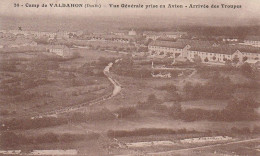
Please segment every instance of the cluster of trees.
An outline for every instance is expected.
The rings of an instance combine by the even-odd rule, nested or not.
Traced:
[[[138,49],[137,47],[137,52],[148,52],[148,47],[139,47]]]
[[[89,62],[85,64],[77,70],[79,71],[77,72],[80,72],[89,76],[92,76],[105,77],[104,73],[103,72],[103,71],[105,67],[106,66],[111,62],[115,62],[113,61],[117,59],[113,57],[105,58],[107,57],[99,57],[97,61]]]
[[[198,84],[200,83],[194,84],[188,83],[184,86],[183,90],[184,94],[182,97],[183,100],[188,100],[207,99],[229,99],[238,91],[242,91],[248,89],[255,90],[259,89],[258,84],[258,83],[255,79],[251,79],[247,82],[241,83],[232,83],[231,79],[228,77],[220,76],[219,72],[216,72],[212,74],[208,73],[209,74],[205,77],[210,79],[208,82],[204,84]]]
[[[116,114],[118,114],[118,118],[126,118],[130,116],[136,116],[137,114],[137,109],[134,107],[122,107],[115,111]]]
[[[198,66],[197,69],[197,73],[199,74],[201,78],[205,79],[209,79],[215,76],[216,75],[220,75],[221,72],[230,73],[239,71],[239,69],[232,66],[227,65],[225,66]]]
[[[225,66],[200,66],[202,65],[198,66],[197,67],[198,72],[202,78],[210,78],[208,77],[213,75],[211,74],[214,72],[236,72],[241,74],[246,77],[251,79],[255,79],[257,76],[257,71],[251,66],[247,63],[245,63],[237,68],[231,65],[231,62],[227,61]]]
[[[112,120],[116,118],[112,111],[109,110],[104,108],[104,109],[101,110],[96,112],[86,113],[75,113],[70,116],[69,119],[72,122],[82,122],[95,121],[99,121]]]
[[[119,75],[128,76],[136,78],[147,78],[151,77],[151,70],[150,70],[146,68],[135,68],[134,63],[134,62],[131,57],[125,57],[123,60],[113,66],[112,71],[113,71],[117,74]]]
[[[159,106],[160,107],[162,102],[159,98],[158,100],[157,98],[154,94],[150,94],[147,99],[146,101],[142,102],[139,101],[137,105],[136,104],[136,108],[141,109],[150,109],[157,110]]]
[[[19,129],[21,130],[34,129],[46,127],[56,126],[58,125],[67,124],[68,122],[69,121],[65,118],[46,117],[45,117],[41,118],[37,118],[33,119],[27,118],[21,118],[17,119],[17,118],[12,119],[3,121],[0,122],[1,126],[0,129],[1,131],[6,130],[14,130]]]
[[[1,82],[2,89],[1,92],[4,95],[8,95],[12,96],[15,95],[19,95],[25,90],[30,88],[34,88],[38,86],[48,84],[52,82],[48,80],[49,69],[50,70],[54,70],[59,68],[59,63],[57,61],[36,58],[29,61],[28,61],[26,65],[21,65],[21,62],[17,61],[11,61],[4,66],[2,67],[4,71],[7,71],[20,72],[24,74],[21,76],[12,76],[12,78]]]
[[[59,118],[52,117],[34,118],[36,119],[26,118],[18,118],[20,119],[15,118],[10,120],[1,121],[1,125],[0,130],[3,131],[8,129],[9,130],[17,130],[17,129],[21,130],[34,129],[46,127],[50,127],[60,125],[67,124],[70,122],[85,122],[89,121],[108,120],[114,119],[116,118],[114,114],[110,111],[106,109],[103,109],[103,110],[96,112],[86,114],[84,113],[75,113],[72,115],[66,118],[58,117]]]
[[[208,120],[213,121],[247,121],[256,120],[260,119],[259,117],[260,117],[256,110],[260,105],[260,104],[250,97],[246,97],[240,100],[236,99],[230,100],[228,104],[224,109],[220,110],[206,110],[198,108],[184,109],[182,107],[178,100],[173,100],[176,102],[171,106],[169,107],[165,105],[162,105],[162,101],[156,98],[155,94],[150,94],[145,102],[139,102],[136,107],[138,109],[148,109],[165,113],[166,114],[175,119],[180,119],[186,121]]]
[[[76,123],[81,122],[102,121],[109,120],[113,120],[117,118],[126,118],[130,116],[136,116],[137,114],[137,109],[134,107],[123,107],[113,111],[111,111],[105,108],[99,111],[92,112],[88,113],[79,113],[81,112],[74,113],[65,118],[63,117],[51,117],[33,118],[35,119],[27,118],[18,118],[20,119],[15,118],[1,121],[0,124],[0,131],[11,130],[21,130],[36,129],[45,127],[49,127],[61,125],[70,123],[71,122]],[[8,112],[4,112],[2,113],[6,113]]]
[[[231,82],[230,78],[226,77],[222,77],[218,75],[214,75],[206,84],[202,85],[203,84],[198,84],[192,85],[191,83],[187,83],[184,87],[185,97],[185,99],[193,99],[191,100],[198,99],[229,99],[235,90],[235,85]]]
[[[251,134],[259,134],[260,132],[260,127],[258,126],[254,126],[254,127],[251,131],[250,128],[246,127],[242,128],[232,127],[230,131],[232,134],[248,134],[246,135]]]
[[[245,76],[249,78],[253,78],[252,79],[256,78],[256,73],[257,73],[248,63],[244,63],[239,69],[241,73]]]
[[[177,87],[173,84],[166,84],[166,85],[158,87],[159,90],[164,90],[169,92],[173,92],[177,91]]]
[[[209,120],[212,121],[229,121],[227,122],[234,121],[243,121],[258,120],[259,118],[259,114],[254,110],[260,106],[260,104],[250,98],[244,98],[246,99],[238,100],[231,100],[226,107],[222,110],[205,110],[197,108],[183,110],[180,104],[176,104],[167,109],[169,110],[168,111],[169,115],[175,119],[181,119],[185,121]]]
[[[159,135],[168,134],[181,134],[196,133],[200,133],[194,130],[190,131],[189,131],[184,128],[184,129],[175,130],[164,128],[142,128],[140,129],[136,129],[131,131],[125,130],[110,130],[107,132],[107,136],[112,138],[117,137],[124,137],[141,136]]]
[[[12,132],[2,132],[0,136],[0,146],[3,147],[15,147],[23,145],[35,144],[50,143],[55,143],[57,142],[64,143],[76,141],[89,140],[94,140],[98,139],[100,135],[96,133],[84,134],[73,134],[65,133],[63,134],[47,133],[41,135],[35,136],[27,136],[20,134],[17,135],[16,133]]]
[[[99,111],[87,113],[75,113],[71,116],[69,118],[70,121],[73,122],[83,122],[94,121],[98,121],[113,120],[117,118],[126,118],[132,116],[136,116],[137,114],[137,109],[134,107],[122,107],[114,111],[110,111],[110,110],[105,108]]]
[[[127,52],[136,51],[147,50],[148,52],[148,48],[140,49],[139,47],[139,49],[134,46],[130,44],[130,46],[126,45],[128,46],[122,46],[122,44],[114,45],[116,44],[110,45],[108,44],[104,45],[103,44],[102,46],[101,41],[99,45],[93,44],[87,44],[87,46],[91,49],[104,51],[105,50],[120,51]],[[79,46],[81,45],[77,44],[75,45],[79,45]]]
[[[164,113],[169,111],[169,108],[165,105],[163,105],[163,101],[157,98],[154,94],[150,94],[147,99],[147,100],[143,102],[139,101],[137,105],[136,106],[137,109],[145,109],[145,110],[149,109],[157,112],[161,112]],[[177,102],[180,101],[180,97],[181,98],[179,94],[175,92],[170,93],[172,94],[168,93],[170,94],[166,97],[166,101],[173,101]]]

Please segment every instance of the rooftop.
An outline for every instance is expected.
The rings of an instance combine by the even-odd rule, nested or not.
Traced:
[[[177,42],[163,41],[159,41],[157,40],[152,42],[148,45],[150,46],[154,46],[167,47],[172,48],[183,49],[187,44],[183,42]]]
[[[150,44],[150,46],[157,46],[182,49],[187,45],[189,45],[192,47],[188,50],[195,51],[206,52],[217,53],[228,54],[232,54],[238,50],[242,52],[259,53],[260,53],[260,49],[259,47],[255,47],[244,45],[240,45],[238,44],[232,45],[221,43],[216,43],[213,41],[208,41],[192,40],[180,39],[175,42],[163,41],[155,41]]]
[[[144,31],[143,34],[148,35],[184,35],[188,33],[185,32],[178,32],[180,31],[174,32],[162,32],[148,31]]]

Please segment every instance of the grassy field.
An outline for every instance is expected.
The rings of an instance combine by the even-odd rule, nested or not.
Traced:
[[[116,57],[116,54],[96,51],[92,50],[76,49],[71,51],[74,53],[79,53],[80,57],[73,59],[62,61],[57,60],[53,61],[56,56],[43,53],[19,53],[14,55],[12,54],[2,54],[0,58],[7,62],[11,61],[11,65],[5,65],[6,71],[1,71],[1,79],[2,77],[1,85],[6,87],[8,92],[17,89],[17,88],[22,90],[13,95],[9,92],[7,96],[3,94],[0,95],[0,109],[6,111],[2,113],[8,114],[0,117],[9,117],[19,115],[24,115],[30,113],[43,112],[57,108],[61,108],[65,106],[73,105],[90,101],[110,92],[111,92],[112,86],[106,77],[85,74],[78,71],[85,64],[90,62],[97,61],[101,57],[108,58],[112,58]],[[102,73],[105,66],[101,66],[94,70],[97,72]],[[37,60],[42,57],[45,61]],[[24,76],[28,76],[27,80]],[[38,65],[39,69],[36,69]],[[32,74],[35,76],[30,76]],[[32,83],[35,82],[35,85]]]

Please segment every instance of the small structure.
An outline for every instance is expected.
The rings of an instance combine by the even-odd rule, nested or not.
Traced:
[[[54,46],[49,46],[51,47],[47,48],[47,52],[48,51],[52,53],[56,53],[55,54],[60,56],[65,57],[70,55],[69,48],[67,46],[63,45],[52,45]]]
[[[69,150],[34,150],[30,153],[27,155],[77,155],[78,153],[78,151],[73,149]]]
[[[225,141],[233,139],[231,138],[233,137],[223,136],[225,137],[221,136],[216,136],[214,137],[207,137],[193,138],[180,140],[181,143],[205,143],[210,142],[221,141]]]
[[[126,35],[126,32],[124,31],[115,31],[117,32],[112,32],[110,33],[118,36],[122,36]]]
[[[174,32],[157,32],[149,31],[145,31],[144,33],[143,31],[143,36],[146,36],[146,40],[147,39],[157,40],[158,38],[165,37],[173,39],[177,39],[182,37],[183,36],[187,35],[187,33],[185,32],[178,32],[180,31]]]
[[[246,45],[250,45],[256,47],[260,47],[260,36],[247,36],[244,40],[244,44]]]
[[[136,36],[137,34],[135,30],[134,32],[133,28],[131,31],[129,31],[128,35],[131,36]]]
[[[0,150],[0,154],[3,155],[1,154],[6,155],[17,155],[21,153],[21,150]]]
[[[152,77],[157,78],[171,78],[171,74],[170,73],[166,73],[164,74],[160,72],[161,73],[157,74],[151,73]]]
[[[138,142],[130,143],[126,143],[126,146],[129,148],[137,148],[144,147],[163,146],[170,146],[175,145],[175,143],[171,141],[152,141],[150,142]]]

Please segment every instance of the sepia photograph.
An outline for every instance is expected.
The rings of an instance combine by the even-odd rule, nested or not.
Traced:
[[[91,0],[0,0],[0,156],[260,156],[260,0]]]

